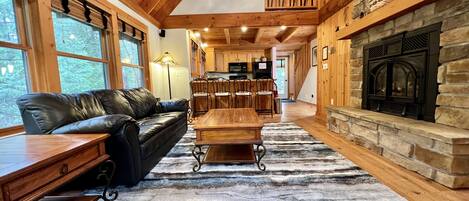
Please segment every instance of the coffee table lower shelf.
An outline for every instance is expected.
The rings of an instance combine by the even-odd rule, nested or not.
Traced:
[[[246,164],[255,163],[261,171],[265,171],[266,167],[261,161],[264,156],[265,156],[266,150],[263,144],[226,144],[222,145],[206,145],[208,148],[206,154],[202,150],[202,146],[206,146],[204,145],[195,145],[192,154],[197,162],[193,167],[193,171],[196,172],[201,169],[202,164]],[[204,157],[202,160],[202,155]]]

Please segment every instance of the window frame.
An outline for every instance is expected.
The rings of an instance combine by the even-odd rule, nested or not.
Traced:
[[[140,40],[140,47],[139,49],[141,58],[140,56],[141,67],[143,67],[143,87],[144,87],[151,91],[152,89],[151,81],[150,76],[150,68],[148,40],[148,28],[146,25],[119,9],[118,8],[117,16],[117,20],[123,21],[123,22],[136,28],[143,32],[144,40]],[[118,53],[118,59],[116,60],[120,78],[119,80],[120,88],[123,88],[124,83],[123,82],[123,66],[132,67],[126,64],[121,61],[120,48],[120,34],[124,34],[118,30],[118,26],[116,22],[116,29],[118,33],[117,36],[118,40],[116,46],[116,50]]]
[[[124,84],[124,76],[123,71],[124,67],[132,68],[136,68],[142,71],[142,78],[141,82],[142,86],[140,87],[146,87],[145,76],[145,68],[143,58],[143,41],[135,39],[135,40],[139,42],[137,43],[138,57],[138,65],[136,64],[126,63],[121,60],[120,62],[122,67],[122,88],[125,88]],[[121,38],[122,36],[132,38],[124,33],[120,32],[119,35],[119,39],[120,37],[119,43],[121,40]],[[119,48],[121,49],[123,47],[120,47],[120,43],[119,44]],[[123,55],[121,54],[120,54],[121,56]]]
[[[34,60],[33,50],[31,46],[31,42],[29,38],[28,39],[29,32],[27,32],[27,23],[28,23],[25,11],[25,2],[22,0],[11,0],[13,4],[13,8],[15,15],[15,19],[16,29],[18,36],[18,43],[8,42],[4,41],[0,41],[0,47],[18,50],[22,50],[25,68],[27,92],[35,92],[34,81],[30,72],[35,65]],[[15,126],[6,127],[4,128],[0,128],[0,137],[21,132],[25,129],[23,125],[17,125]]]
[[[95,62],[104,64],[103,65],[105,85],[105,89],[109,89],[113,87],[111,87],[111,79],[110,77],[111,65],[109,43],[111,43],[110,39],[110,35],[108,34],[108,30],[102,29],[91,24],[86,23],[81,21],[82,20],[77,19],[72,16],[66,16],[85,25],[94,27],[100,30],[101,53],[102,58],[99,58],[71,53],[58,50],[56,45],[57,58],[57,62],[59,57],[63,57],[81,60]],[[50,12],[56,12],[61,13],[61,11],[54,9]],[[60,66],[58,66],[59,75],[60,74]],[[60,84],[63,82],[59,76]],[[56,31],[54,26],[54,33]],[[52,18],[52,23],[54,23]],[[61,91],[63,90],[61,87]],[[54,38],[55,40],[55,33]]]

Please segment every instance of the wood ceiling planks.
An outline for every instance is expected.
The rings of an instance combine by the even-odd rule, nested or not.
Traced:
[[[299,28],[297,27],[288,27],[281,35],[277,37],[277,40],[281,43],[282,43],[288,40],[293,37],[296,31],[298,31]]]

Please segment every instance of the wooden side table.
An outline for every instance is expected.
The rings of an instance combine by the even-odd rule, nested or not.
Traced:
[[[98,197],[107,200],[115,200],[117,197],[117,192],[113,191],[108,191],[108,186],[114,173],[115,165],[109,158],[105,151],[105,140],[110,136],[107,134],[65,134],[63,135],[18,135],[0,139],[0,186],[1,188],[0,201],[23,200],[37,200],[75,178],[96,167],[100,166],[100,173],[97,178],[105,180],[107,185],[103,193]]]

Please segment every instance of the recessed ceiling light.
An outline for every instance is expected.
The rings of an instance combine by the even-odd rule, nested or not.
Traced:
[[[196,38],[200,38],[201,35],[200,32],[195,32],[194,35]]]
[[[208,26],[207,28],[206,26],[204,29],[205,32],[208,32],[209,30]]]
[[[248,29],[248,27],[246,26],[242,26],[241,29],[242,32],[246,32]]]
[[[283,25],[279,28],[282,30],[286,30],[287,28],[287,26]]]

